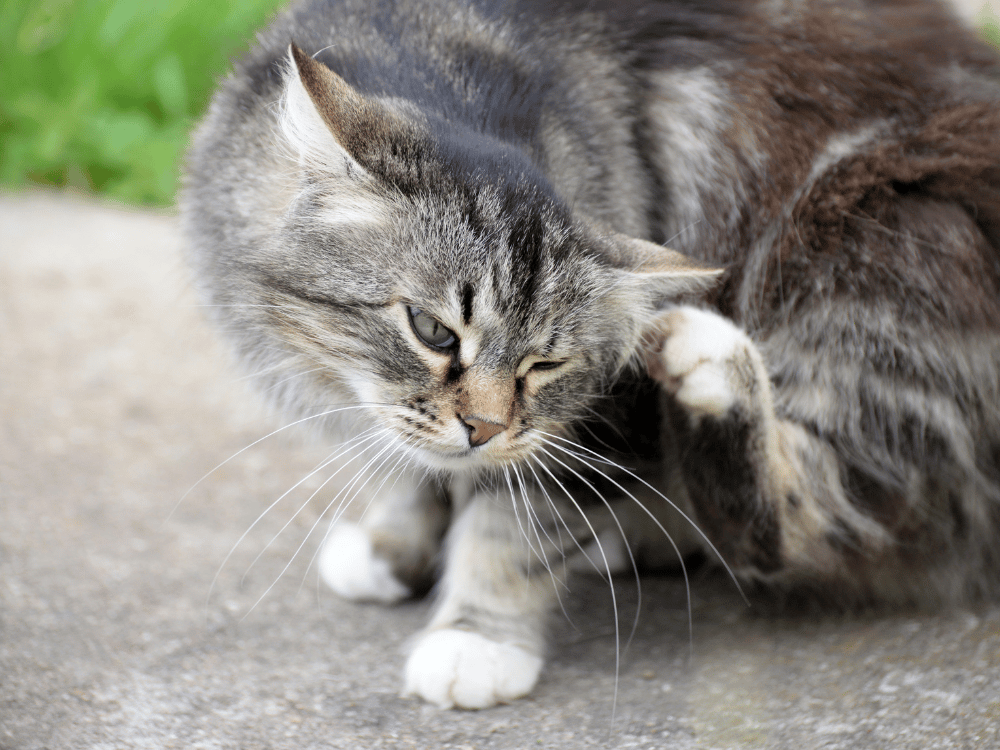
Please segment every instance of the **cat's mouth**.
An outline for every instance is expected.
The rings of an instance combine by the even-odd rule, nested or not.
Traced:
[[[434,447],[422,447],[417,449],[425,463],[434,468],[453,470],[465,470],[491,464],[481,448],[472,447],[463,449],[442,449]]]
[[[465,471],[481,469],[494,469],[501,465],[508,465],[513,457],[505,452],[499,455],[493,452],[487,452],[485,447],[471,447],[460,449],[450,449],[433,446],[420,446],[411,448],[417,455],[420,461],[430,468],[445,471]]]

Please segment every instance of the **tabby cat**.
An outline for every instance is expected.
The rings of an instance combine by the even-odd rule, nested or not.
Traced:
[[[280,16],[222,84],[191,147],[181,207],[198,285],[244,363],[289,413],[338,435],[368,497],[359,521],[333,524],[319,559],[323,578],[344,598],[394,602],[435,587],[438,608],[407,659],[405,691],[444,706],[485,707],[528,694],[542,667],[546,623],[572,559],[607,571],[704,552],[752,586],[821,597],[838,605],[938,606],[997,595],[1000,581],[1000,68],[997,56],[936,1],[905,0],[304,0]]]

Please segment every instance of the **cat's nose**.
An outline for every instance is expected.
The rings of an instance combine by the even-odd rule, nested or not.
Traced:
[[[486,443],[496,435],[504,431],[507,427],[507,425],[486,420],[477,417],[462,415],[458,415],[469,432],[469,438],[470,446],[475,447],[480,446]]]

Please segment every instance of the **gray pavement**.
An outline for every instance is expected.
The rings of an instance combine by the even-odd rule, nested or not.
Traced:
[[[176,219],[168,214],[131,211],[81,198],[39,192],[0,196],[0,748],[7,750],[82,748],[719,748],[1000,748],[1000,607],[927,615],[769,617],[743,605],[731,584],[704,573],[693,582],[693,656],[689,646],[684,585],[675,578],[645,578],[637,630],[616,671],[614,621],[608,588],[598,579],[580,579],[556,622],[550,662],[532,698],[482,712],[447,712],[398,696],[403,650],[429,611],[424,601],[386,609],[341,602],[318,586],[310,563],[316,537],[306,538],[323,502],[305,502],[319,482],[307,483],[252,526],[265,509],[329,452],[304,435],[281,434],[247,450],[194,486],[211,468],[280,425],[231,369],[193,299],[180,258]],[[637,599],[635,582],[617,583],[623,629],[630,629]]]

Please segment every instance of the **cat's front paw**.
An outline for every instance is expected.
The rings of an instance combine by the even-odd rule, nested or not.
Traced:
[[[356,524],[341,520],[336,523],[331,530],[321,552],[318,563],[321,576],[330,588],[341,597],[352,600],[388,603],[394,603],[409,597],[413,592],[396,578],[388,561],[376,555],[368,532]]]
[[[720,418],[726,414],[740,401],[754,398],[763,368],[759,355],[749,337],[732,322],[718,314],[691,307],[680,307],[664,314],[658,321],[657,340],[663,344],[648,353],[647,364],[651,376],[660,382],[693,417],[709,416]]]
[[[496,642],[477,633],[454,629],[433,630],[423,636],[410,656],[406,665],[405,696],[416,696],[445,708],[479,709],[514,700],[529,693],[537,681],[543,661],[540,656],[517,644]]]

